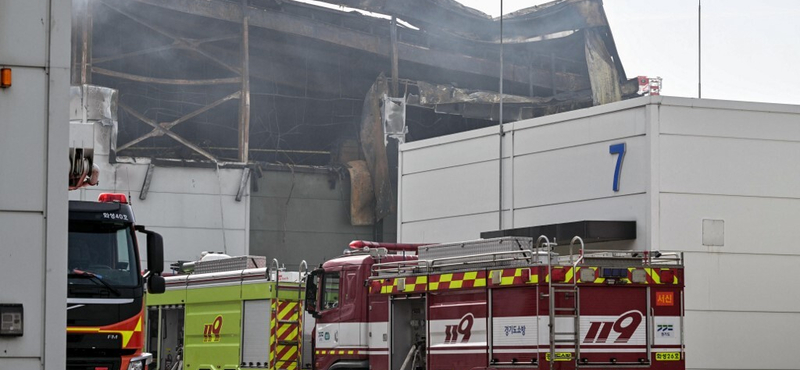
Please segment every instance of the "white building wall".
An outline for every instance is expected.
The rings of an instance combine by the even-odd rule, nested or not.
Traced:
[[[792,350],[796,348],[795,331],[800,328],[800,297],[793,285],[794,267],[800,264],[800,250],[793,242],[795,229],[800,222],[800,143],[800,107],[794,106],[654,97],[643,98],[505,125],[503,168],[503,219],[500,225],[499,129],[490,128],[401,145],[398,232],[400,242],[443,242],[477,238],[484,231],[585,220],[636,220],[637,240],[614,245],[623,248],[682,251],[686,253],[686,325],[687,367],[693,369],[798,369]],[[627,150],[622,164],[619,192],[611,189],[617,156],[609,153],[609,145],[625,142]],[[723,220],[717,235],[723,246],[703,245],[703,220]]]
[[[658,196],[660,207],[660,248],[686,251],[687,273],[686,305],[687,343],[690,353],[689,366],[700,369],[797,369],[795,332],[800,328],[800,296],[793,282],[796,268],[800,263],[800,250],[794,241],[794,230],[800,222],[800,174],[796,167],[800,159],[800,107],[724,102],[709,102],[699,107],[686,106],[682,100],[665,99],[659,107],[660,143],[660,192]],[[724,221],[721,246],[703,244],[703,219]],[[751,357],[752,353],[770,354]]]
[[[110,129],[96,130],[95,151],[95,162],[100,168],[100,177],[98,186],[84,188],[70,192],[70,200],[96,200],[99,194],[105,192],[116,192],[129,194],[137,224],[160,233],[164,237],[165,271],[169,271],[169,264],[181,260],[197,260],[203,251],[225,252],[231,255],[248,255],[250,215],[250,188],[248,183],[241,201],[235,200],[241,180],[243,169],[231,168],[155,167],[145,200],[139,199],[150,161],[142,158],[118,158],[118,163],[109,164],[108,147]],[[146,262],[146,240],[139,234],[140,256]]]
[[[69,95],[70,1],[24,0],[0,1],[0,67],[12,68],[12,87],[0,89],[0,158],[4,158],[0,167],[0,304],[22,304],[24,312],[24,332],[22,337],[0,337],[0,369],[39,370],[61,370],[65,368],[66,318],[67,166],[68,109]]]

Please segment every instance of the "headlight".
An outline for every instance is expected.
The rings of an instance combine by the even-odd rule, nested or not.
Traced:
[[[145,362],[141,360],[137,360],[139,361],[133,361],[129,363],[128,370],[144,370],[145,368]]]

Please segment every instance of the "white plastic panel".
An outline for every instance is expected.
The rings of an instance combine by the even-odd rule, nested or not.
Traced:
[[[43,0],[26,0],[22,1],[0,1],[1,8],[0,15],[0,59],[4,65],[25,65],[42,67],[46,66],[47,36],[47,23],[49,1]],[[65,31],[69,33],[69,12],[65,14],[59,14],[54,18],[66,19],[67,26]],[[54,61],[61,62],[65,59],[59,55]],[[28,97],[44,97],[44,94],[28,95]],[[17,76],[14,76],[14,86],[18,84]],[[29,120],[38,124],[44,120]],[[44,99],[38,99],[40,103]]]
[[[7,212],[0,210],[0,246],[0,303],[17,303],[23,305],[23,336],[11,339],[4,337],[0,338],[0,368],[7,369],[5,356],[37,358],[42,355],[42,339],[45,329],[43,321],[46,300],[42,288],[44,284],[44,221],[42,215],[37,213]],[[66,261],[59,271],[62,275],[62,281],[66,286]],[[67,248],[63,245],[50,248]]]
[[[244,301],[242,331],[242,362],[249,364],[261,363],[263,365],[269,363],[270,340],[270,330],[269,326],[271,318],[270,300],[254,300],[252,301]]]
[[[0,153],[3,159],[0,181],[0,210],[42,211],[44,207],[45,171],[46,124],[45,120],[46,116],[45,93],[47,77],[44,69],[16,67],[11,69],[13,74],[13,85],[9,88],[0,90],[0,146]],[[66,193],[67,151],[63,152],[64,173],[64,188]],[[0,29],[6,26],[2,21],[10,14],[0,15]],[[7,39],[6,35],[0,30],[0,39]],[[3,56],[0,52],[0,61],[6,62]],[[26,2],[13,2],[11,3],[21,5]],[[16,29],[12,34],[21,34]],[[0,42],[0,50],[3,50],[2,42]],[[3,8],[0,14],[8,11]],[[12,6],[10,11],[17,6]]]

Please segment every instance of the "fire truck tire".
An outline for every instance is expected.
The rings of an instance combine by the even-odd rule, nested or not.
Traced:
[[[362,361],[343,361],[337,362],[328,368],[328,370],[346,370],[369,369],[369,362],[366,360]]]

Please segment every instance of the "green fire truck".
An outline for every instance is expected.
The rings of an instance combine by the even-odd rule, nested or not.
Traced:
[[[150,369],[165,370],[235,370],[251,368],[297,370],[307,366],[303,361],[310,361],[310,356],[303,356],[303,303],[307,265],[304,260],[297,271],[285,271],[275,259],[266,267],[266,257],[254,256],[233,257],[211,254],[196,262],[185,263],[180,266],[178,275],[166,277],[166,293],[147,297],[147,348],[153,355],[154,361]]]

